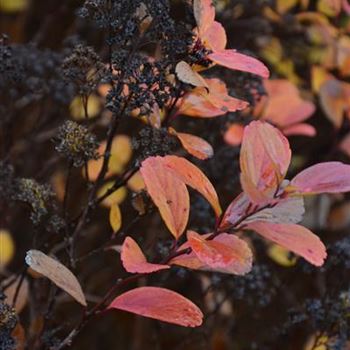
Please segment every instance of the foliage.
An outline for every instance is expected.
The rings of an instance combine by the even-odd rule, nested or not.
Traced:
[[[349,285],[350,99],[350,7],[346,0],[273,0],[102,0],[34,2],[2,0],[0,4],[0,101],[0,202],[2,213],[0,232],[0,273],[2,277],[0,304],[0,347],[5,349],[126,348],[204,349],[269,349],[348,349],[350,336]]]

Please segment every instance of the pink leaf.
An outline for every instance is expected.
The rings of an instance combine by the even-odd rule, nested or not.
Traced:
[[[199,31],[200,35],[206,31],[212,24],[214,22],[215,16],[215,8],[213,5],[211,0],[194,0],[193,3],[193,9],[194,15]]]
[[[317,164],[306,169],[301,172],[293,178],[290,185],[291,191],[294,191],[307,194],[326,193],[333,193],[346,192],[350,191],[350,166],[340,162],[326,162]]]
[[[318,237],[305,227],[293,224],[278,224],[260,221],[248,223],[247,228],[254,230],[265,238],[274,242],[302,257],[312,264],[318,266],[322,266],[327,255],[325,246]]]
[[[244,191],[249,197],[252,202],[258,204],[262,204],[274,197],[287,171],[291,158],[291,152],[288,141],[286,138],[278,129],[267,123],[259,121],[253,121],[245,128],[240,155],[241,179],[241,183]]]
[[[223,26],[219,22],[215,21],[214,21],[211,26],[207,28],[205,32],[201,34],[201,40],[206,48],[208,48],[215,52],[216,51],[220,51],[225,49],[227,43],[227,39],[226,32]]]
[[[147,262],[146,258],[137,243],[130,237],[126,237],[123,244],[121,252],[121,259],[124,267],[128,272],[133,273],[152,273],[161,270],[171,268],[167,265],[155,264]]]
[[[216,192],[213,186],[208,179],[200,169],[190,162],[184,158],[180,157],[174,156],[169,155],[162,158],[163,164],[174,174],[182,181],[200,193],[206,198],[213,208],[218,217],[221,213],[221,209],[218,197]],[[173,190],[177,191],[176,186]]]
[[[146,186],[148,192],[155,204],[158,208],[162,217],[168,228],[175,238],[179,238],[184,231],[188,221],[189,213],[189,195],[185,183],[169,171],[163,164],[160,157],[151,157],[142,162],[140,171]]]
[[[197,253],[193,252],[181,255],[171,260],[170,263],[192,269],[201,270],[213,271],[230,274],[243,275],[249,272],[252,267],[252,253],[247,243],[243,240],[231,234],[222,233],[209,242],[204,240],[210,236],[210,234],[199,236],[201,238],[196,242],[192,242],[193,245],[198,245]],[[232,257],[232,261],[228,264],[214,263],[215,267],[213,265],[213,259],[215,262],[215,250],[219,250],[218,255],[224,255],[226,256],[225,260],[231,260],[230,255]],[[190,242],[188,241],[178,248],[179,251],[190,247]],[[205,262],[209,261],[210,265]]]
[[[207,58],[217,64],[226,67],[230,69],[242,71],[247,72],[258,75],[264,78],[269,78],[269,71],[267,67],[261,62],[259,60],[247,55],[239,53],[235,50],[229,49],[227,50],[217,51],[208,55]]]
[[[316,135],[316,129],[311,125],[304,123],[298,123],[283,129],[283,134],[287,136],[296,135],[302,135],[306,136],[313,137]]]
[[[118,309],[130,312],[139,315],[174,324],[186,327],[199,327],[202,323],[203,315],[201,311],[196,305],[186,298],[175,292],[167,289],[154,287],[140,287],[127,292],[115,298],[108,308]]]
[[[252,204],[244,193],[242,193],[236,197],[226,210],[219,229],[227,229],[234,227],[238,229],[243,225],[256,221],[263,221],[275,223],[297,223],[301,221],[305,211],[303,198],[299,196],[288,197],[281,199],[271,200],[270,205],[265,208],[260,209]]]

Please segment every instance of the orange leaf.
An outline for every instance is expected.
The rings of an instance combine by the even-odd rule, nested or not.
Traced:
[[[188,152],[189,153],[199,159],[203,160],[212,157],[214,153],[212,147],[208,142],[201,138],[190,134],[176,132],[176,130],[172,128],[169,128],[169,132],[178,138],[182,145]]]
[[[152,273],[161,270],[171,268],[167,265],[155,264],[147,262],[146,258],[137,243],[130,237],[126,237],[123,244],[121,252],[121,259],[124,267],[128,272],[133,273]]]
[[[221,212],[221,209],[217,194],[213,186],[208,179],[200,169],[190,162],[184,158],[169,155],[162,158],[163,164],[175,174],[178,178],[180,180],[199,192],[206,198],[213,208],[217,216],[220,216]]]
[[[182,181],[165,167],[161,161],[161,157],[151,157],[142,162],[140,171],[146,186],[148,192],[155,204],[158,208],[163,219],[168,228],[175,238],[178,239],[182,234],[187,224],[189,215],[189,196],[188,191],[183,181]]]
[[[199,308],[189,300],[176,292],[162,288],[154,287],[140,287],[127,292],[119,296],[112,302],[108,308],[118,309],[130,312],[135,314],[186,327],[196,327],[202,324],[203,315]]]
[[[302,257],[312,264],[318,266],[322,266],[327,255],[325,246],[318,237],[305,227],[293,224],[278,224],[267,222],[257,221],[249,224],[247,228],[254,230],[265,238],[274,242]]]
[[[244,109],[248,106],[248,102],[229,96],[225,83],[218,79],[214,78],[205,80],[209,88],[209,92],[202,88],[197,88],[193,90],[180,101],[178,113],[193,117],[210,118],[226,114],[226,113]]]
[[[244,191],[253,203],[261,204],[267,201],[273,197],[278,189],[286,173],[290,163],[291,157],[291,152],[288,141],[278,129],[267,123],[259,121],[253,121],[245,128],[243,138],[240,156],[241,178],[241,183]]]
[[[241,144],[243,136],[244,128],[244,126],[240,124],[236,123],[235,123],[231,125],[230,125],[228,129],[226,131],[224,135],[224,139],[226,143],[232,146],[238,146]]]
[[[239,53],[236,50],[228,49],[227,50],[217,51],[212,53],[207,56],[208,59],[219,65],[226,67],[230,69],[242,71],[247,72],[258,75],[264,78],[269,78],[269,71],[267,67],[263,63],[257,59],[247,55]]]

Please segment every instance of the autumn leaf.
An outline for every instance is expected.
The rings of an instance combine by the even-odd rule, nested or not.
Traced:
[[[148,192],[155,204],[158,208],[163,219],[168,228],[177,240],[181,236],[184,231],[188,221],[189,213],[189,195],[185,183],[167,169],[161,160],[161,157],[151,157],[142,162],[140,171],[146,186]]]
[[[198,73],[193,70],[189,64],[184,61],[180,61],[176,66],[175,71],[177,76],[179,80],[185,83],[190,84],[196,87],[204,87],[208,88],[208,87],[204,79]]]
[[[203,88],[196,88],[179,101],[178,106],[178,114],[183,114],[192,117],[211,118],[223,115],[229,112],[233,112],[247,108],[248,102],[229,96],[228,91],[225,83],[220,80],[215,78],[205,79],[210,91]]]
[[[274,80],[265,80],[264,84],[267,94],[255,108],[255,112],[262,108],[261,117],[262,119],[270,121],[280,129],[282,130],[285,135],[298,135],[315,136],[315,129],[310,125],[306,125],[301,123],[312,115],[316,109],[312,102],[302,99],[299,91],[296,85],[285,79],[276,79]],[[289,108],[285,108],[287,104]]]
[[[169,155],[162,158],[162,162],[167,168],[171,170],[171,173],[187,185],[191,187],[203,195],[208,201],[211,205],[215,212],[218,217],[221,213],[221,208],[217,194],[213,186],[209,180],[200,169],[190,162],[184,158],[180,157],[174,156]]]
[[[212,3],[212,0],[194,0],[193,3],[193,9],[194,15],[200,34],[204,33],[212,24],[214,22],[215,16],[215,8]]]
[[[321,106],[329,120],[333,123],[335,127],[340,128],[342,124],[345,111],[350,110],[350,84],[340,81],[336,79],[328,79],[320,88],[319,96],[320,100]]]
[[[250,56],[243,54],[239,53],[235,50],[231,49],[230,50],[226,49],[227,50],[217,51],[212,53],[207,56],[210,60],[219,65],[230,69],[237,70],[250,73],[261,76],[263,78],[269,78],[269,71],[267,67],[260,61]]]
[[[214,153],[212,146],[208,142],[201,138],[197,136],[185,133],[181,133],[172,128],[168,128],[170,133],[178,138],[184,148],[190,154],[199,159],[203,160],[212,157]]]
[[[241,143],[243,138],[244,130],[244,126],[240,124],[236,123],[232,123],[226,131],[224,135],[224,139],[226,143],[232,146],[239,146]]]
[[[177,293],[167,289],[155,287],[139,287],[123,294],[114,299],[108,308],[123,310],[139,315],[174,324],[186,327],[199,327],[202,323],[203,315],[199,308],[189,300]]]
[[[251,222],[258,221],[264,221],[274,223],[299,223],[302,219],[305,211],[303,198],[300,196],[295,196],[279,199],[271,200],[267,206],[261,209],[258,208],[251,203],[248,197],[245,193],[242,193],[233,200],[224,213],[220,227],[220,229],[227,229],[231,227],[239,228]]]
[[[130,237],[126,237],[122,246],[121,255],[121,259],[124,267],[128,272],[133,273],[152,273],[161,270],[170,268],[170,266],[166,265],[149,263],[137,243]]]
[[[70,295],[83,306],[87,306],[86,300],[84,294],[78,281],[71,271],[58,261],[48,256],[42,252],[38,250],[29,250],[26,255],[25,260],[28,266],[36,272],[46,277],[51,280],[51,281]]]
[[[285,248],[302,257],[313,265],[322,266],[327,255],[325,247],[319,238],[309,230],[302,226],[294,224],[279,224],[268,222],[256,221],[248,224],[247,228],[253,230],[267,239]]]
[[[122,222],[122,218],[120,209],[119,205],[115,203],[115,204],[112,205],[110,209],[109,220],[111,226],[114,232],[116,232],[121,228]]]
[[[291,181],[288,191],[304,194],[331,193],[350,192],[350,165],[339,162],[323,162],[325,163],[320,163],[305,169],[295,176]]]
[[[241,258],[230,246],[224,244],[219,241],[211,240],[206,240],[204,237],[193,231],[187,231],[187,237],[189,244],[193,251],[199,259],[205,264],[214,269],[219,268],[226,268],[233,263]]]
[[[0,231],[0,271],[11,261],[14,255],[15,251],[15,244],[11,234],[8,230],[2,229]]]
[[[182,251],[191,247],[192,244],[196,251],[192,251],[188,254],[183,254],[173,259],[168,263],[196,270],[214,271],[224,273],[238,275],[243,275],[249,272],[252,267],[252,253],[247,243],[241,239],[234,235],[225,233],[220,234],[210,241],[205,241],[211,234],[193,236],[193,231],[192,234],[192,242],[186,242],[178,248],[178,251]],[[219,258],[224,256],[225,257],[224,261],[231,263],[226,264]],[[215,262],[217,257],[218,262]]]
[[[288,141],[282,133],[271,125],[260,121],[253,121],[245,128],[240,155],[241,179],[241,183],[244,191],[253,203],[261,204],[271,199],[277,191],[286,173],[290,163],[291,157],[291,152]]]

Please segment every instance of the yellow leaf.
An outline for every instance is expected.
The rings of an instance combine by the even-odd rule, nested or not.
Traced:
[[[81,97],[77,97],[72,100],[70,107],[70,111],[72,116],[75,120],[84,120],[85,118],[85,112],[83,103]],[[88,99],[87,108],[87,113],[89,118],[93,118],[97,116],[100,112],[102,107],[101,102],[98,96],[94,95],[90,95]]]
[[[327,335],[323,335],[315,334],[311,336],[307,342],[304,348],[304,350],[327,350],[328,348],[327,344],[329,340],[328,336]]]
[[[276,4],[277,10],[278,13],[283,14],[287,12],[298,3],[298,0],[277,0]]]
[[[4,267],[10,262],[13,257],[15,250],[15,245],[12,237],[9,231],[5,230],[6,229],[1,229],[0,232],[0,270]]]
[[[109,208],[114,204],[121,204],[125,199],[127,195],[127,188],[125,187],[121,187],[103,200],[101,204],[106,207]],[[107,190],[111,188],[113,186],[114,182],[108,182],[102,186],[99,190],[98,193],[98,197],[99,197],[105,194]]]
[[[286,267],[290,267],[295,265],[297,260],[297,257],[291,257],[290,255],[290,251],[276,244],[272,244],[269,248],[268,251],[268,255],[273,261],[282,266]]]
[[[25,10],[28,4],[28,0],[0,0],[0,12],[10,13],[15,12],[19,12]]]
[[[334,17],[338,15],[339,15],[342,6],[341,1],[342,0],[319,0],[317,4],[317,9],[318,11],[323,13],[329,17]]]
[[[111,226],[114,232],[118,232],[121,227],[122,223],[122,219],[121,212],[120,208],[118,204],[113,204],[110,209],[109,219],[110,223]]]
[[[127,185],[132,191],[137,192],[141,191],[141,190],[145,189],[145,184],[141,175],[139,171],[138,171],[131,177],[127,183]]]

